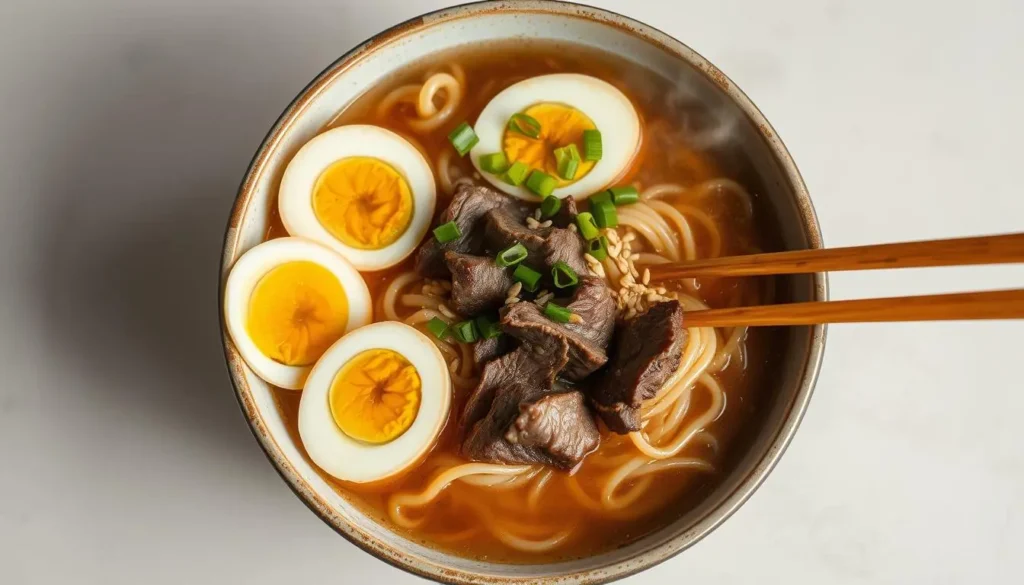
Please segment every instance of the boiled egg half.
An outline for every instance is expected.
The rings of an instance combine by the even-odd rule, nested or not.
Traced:
[[[298,427],[301,440],[311,459],[324,471],[341,480],[364,483],[381,480],[401,472],[419,461],[433,446],[448,417],[451,395],[451,380],[443,356],[431,340],[414,328],[397,321],[375,323],[349,333],[328,349],[312,369],[305,383],[300,403]]]
[[[613,85],[594,77],[580,74],[550,74],[527,79],[512,85],[499,93],[484,108],[474,126],[479,141],[471,151],[471,158],[478,171],[497,189],[523,199],[535,200],[539,197],[524,186],[510,184],[502,175],[489,172],[481,166],[481,157],[501,152],[509,164],[520,162],[532,169],[541,171],[558,180],[552,195],[561,198],[570,197],[582,199],[605,188],[626,172],[640,148],[641,128],[639,116],[629,98]],[[600,132],[602,151],[599,161],[581,159],[572,180],[560,175],[556,150],[574,144],[580,154],[584,152],[584,131],[595,130]],[[524,115],[540,124],[533,136],[517,131],[511,122],[516,115]]]
[[[335,128],[318,135],[303,146],[289,163],[282,178],[279,195],[279,214],[289,234],[314,240],[337,251],[361,271],[380,270],[398,263],[409,255],[427,232],[434,214],[436,189],[431,167],[416,147],[394,132],[373,125],[349,125]]]
[[[232,268],[225,285],[224,304],[226,327],[241,356],[256,374],[271,384],[285,389],[301,389],[312,366],[328,348],[346,333],[369,323],[372,317],[372,304],[368,289],[362,277],[348,261],[336,252],[312,241],[291,237],[270,240],[254,247],[241,256]]]

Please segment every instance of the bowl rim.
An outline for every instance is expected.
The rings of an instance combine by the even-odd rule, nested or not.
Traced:
[[[821,367],[828,326],[811,326],[809,347],[800,371],[803,376],[788,412],[751,471],[720,502],[688,530],[635,557],[585,569],[563,576],[527,578],[486,575],[451,567],[406,554],[352,524],[336,521],[327,503],[297,473],[263,423],[242,370],[244,365],[223,323],[224,285],[239,243],[240,224],[254,198],[254,187],[273,153],[295,120],[332,81],[368,54],[415,33],[440,24],[493,13],[546,14],[606,24],[656,46],[685,61],[720,88],[759,130],[793,192],[803,229],[811,249],[823,247],[820,226],[805,183],[791,155],[773,127],[745,93],[716,66],[681,41],[655,27],[607,9],[561,0],[481,0],[435,10],[406,20],[368,38],[332,62],[297,94],[267,132],[248,166],[233,203],[225,233],[219,267],[218,312],[227,369],[240,408],[252,434],[281,478],[308,508],[336,532],[366,552],[406,572],[443,583],[605,583],[633,575],[668,560],[703,539],[737,511],[763,483],[789,445],[807,410]],[[811,274],[814,300],[823,301],[829,298],[827,274]]]

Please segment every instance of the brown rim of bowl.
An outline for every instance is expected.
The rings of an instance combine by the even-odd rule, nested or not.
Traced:
[[[228,370],[240,407],[253,434],[273,466],[297,496],[325,523],[358,547],[393,566],[416,575],[446,583],[518,583],[523,578],[483,575],[446,567],[420,556],[413,556],[380,541],[357,526],[344,522],[299,476],[263,423],[241,370],[244,365],[226,331],[222,309],[224,284],[237,248],[237,230],[252,198],[252,189],[281,138],[316,95],[352,65],[376,49],[437,24],[492,13],[542,13],[592,21],[618,28],[688,62],[726,93],[760,131],[794,191],[803,226],[811,248],[822,248],[820,227],[805,184],[787,148],[757,107],[724,73],[687,45],[654,27],[608,10],[559,0],[484,0],[441,9],[406,20],[362,42],[329,65],[295,97],[271,128],[252,159],[238,191],[226,230],[220,268],[218,305],[221,333]],[[806,411],[821,366],[827,327],[820,325],[812,327],[810,347],[802,369],[803,377],[793,402],[763,457],[731,493],[725,496],[720,505],[684,532],[630,559],[582,570],[567,575],[533,580],[550,584],[561,582],[605,583],[633,575],[665,561],[692,546],[728,519],[762,484],[788,446]],[[815,300],[828,300],[827,275],[819,273],[813,276]]]

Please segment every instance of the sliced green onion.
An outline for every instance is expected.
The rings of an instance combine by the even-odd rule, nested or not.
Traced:
[[[592,195],[588,199],[591,208],[595,205],[602,202],[612,202],[612,196],[610,191],[606,190]]]
[[[608,240],[604,235],[592,240],[588,244],[588,253],[598,261],[602,261],[607,258],[608,252]]]
[[[596,224],[595,224],[593,215],[588,212],[582,212],[576,215],[576,222],[581,235],[587,240],[592,240],[600,236],[600,233]]]
[[[503,176],[503,179],[508,183],[514,186],[519,186],[525,181],[530,169],[528,165],[522,162],[517,161],[510,166]]]
[[[591,207],[595,222],[599,228],[613,228],[618,226],[618,221],[617,212],[614,205],[609,202],[601,202],[596,205]]]
[[[500,326],[496,321],[485,315],[481,315],[474,320],[478,331],[482,339],[491,339],[500,336],[502,333]]]
[[[529,292],[535,292],[542,275],[525,264],[519,264],[513,273],[514,280],[522,283],[524,289],[525,289]]]
[[[619,206],[633,204],[639,202],[639,194],[637,189],[631,185],[626,185],[628,186],[616,187],[609,190],[611,195],[612,200],[615,206]]]
[[[567,323],[570,321],[573,314],[569,309],[555,304],[551,302],[547,302],[544,308],[544,314],[553,321],[560,323]]]
[[[481,169],[486,172],[492,174],[500,174],[506,172],[510,166],[506,155],[502,152],[489,154],[478,157],[478,162]]]
[[[517,242],[516,244],[500,252],[496,258],[496,264],[501,267],[509,267],[520,263],[527,257],[528,252],[525,246]]]
[[[436,239],[439,243],[446,243],[458,239],[462,234],[457,224],[453,221],[441,225],[434,229],[433,232]]]
[[[579,280],[577,273],[563,261],[557,261],[553,266],[551,271],[555,287],[560,289],[569,287],[578,284]]]
[[[479,138],[472,128],[467,122],[463,122],[450,133],[448,137],[449,140],[460,156],[464,156],[479,142]]]
[[[581,161],[580,155],[575,143],[572,143],[567,146],[555,149],[554,153],[556,160],[559,175],[566,180],[574,180]]]
[[[561,207],[561,201],[559,198],[552,196],[547,196],[542,202],[540,207],[542,218],[550,218],[557,214]]]
[[[526,181],[526,188],[541,197],[547,197],[552,194],[558,183],[556,178],[541,171],[537,170],[533,170],[530,174]]]
[[[472,343],[477,340],[478,334],[474,322],[468,320],[466,321],[460,322],[452,326],[452,331],[455,338],[459,341],[465,343]]]
[[[603,152],[601,132],[595,129],[593,130],[585,130],[583,133],[583,141],[584,149],[583,158],[587,161],[598,161],[602,158]]]
[[[437,339],[442,339],[448,334],[448,324],[437,316],[428,321],[426,327],[430,333],[432,333]]]
[[[541,131],[541,125],[539,121],[529,115],[518,113],[512,115],[507,126],[511,130],[532,138],[538,138]]]

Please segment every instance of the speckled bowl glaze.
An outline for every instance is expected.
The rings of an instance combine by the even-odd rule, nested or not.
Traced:
[[[381,33],[342,56],[302,90],[277,121],[258,150],[244,178],[227,229],[221,268],[221,294],[228,271],[241,254],[264,238],[283,168],[300,146],[317,134],[336,113],[382,78],[428,54],[469,43],[524,38],[564,41],[593,46],[639,63],[670,78],[685,77],[702,100],[736,114],[736,131],[753,176],[752,191],[768,208],[779,229],[783,246],[792,249],[821,247],[819,228],[805,186],[789,153],[757,108],[722,72],[684,44],[650,26],[604,10],[560,2],[518,1],[469,4],[417,17]],[[534,565],[505,565],[474,561],[439,552],[404,538],[368,517],[330,487],[302,454],[300,446],[291,440],[268,387],[246,366],[226,333],[223,337],[230,376],[241,407],[257,440],[279,473],[306,504],[341,535],[382,560],[427,578],[450,583],[503,583],[558,584],[607,582],[644,570],[688,548],[723,522],[755,491],[780,458],[798,426],[811,395],[824,346],[825,327],[792,328],[779,380],[763,422],[732,471],[701,504],[663,529],[622,548],[580,560]],[[827,299],[827,284],[823,274],[790,280],[788,296],[794,301]]]

